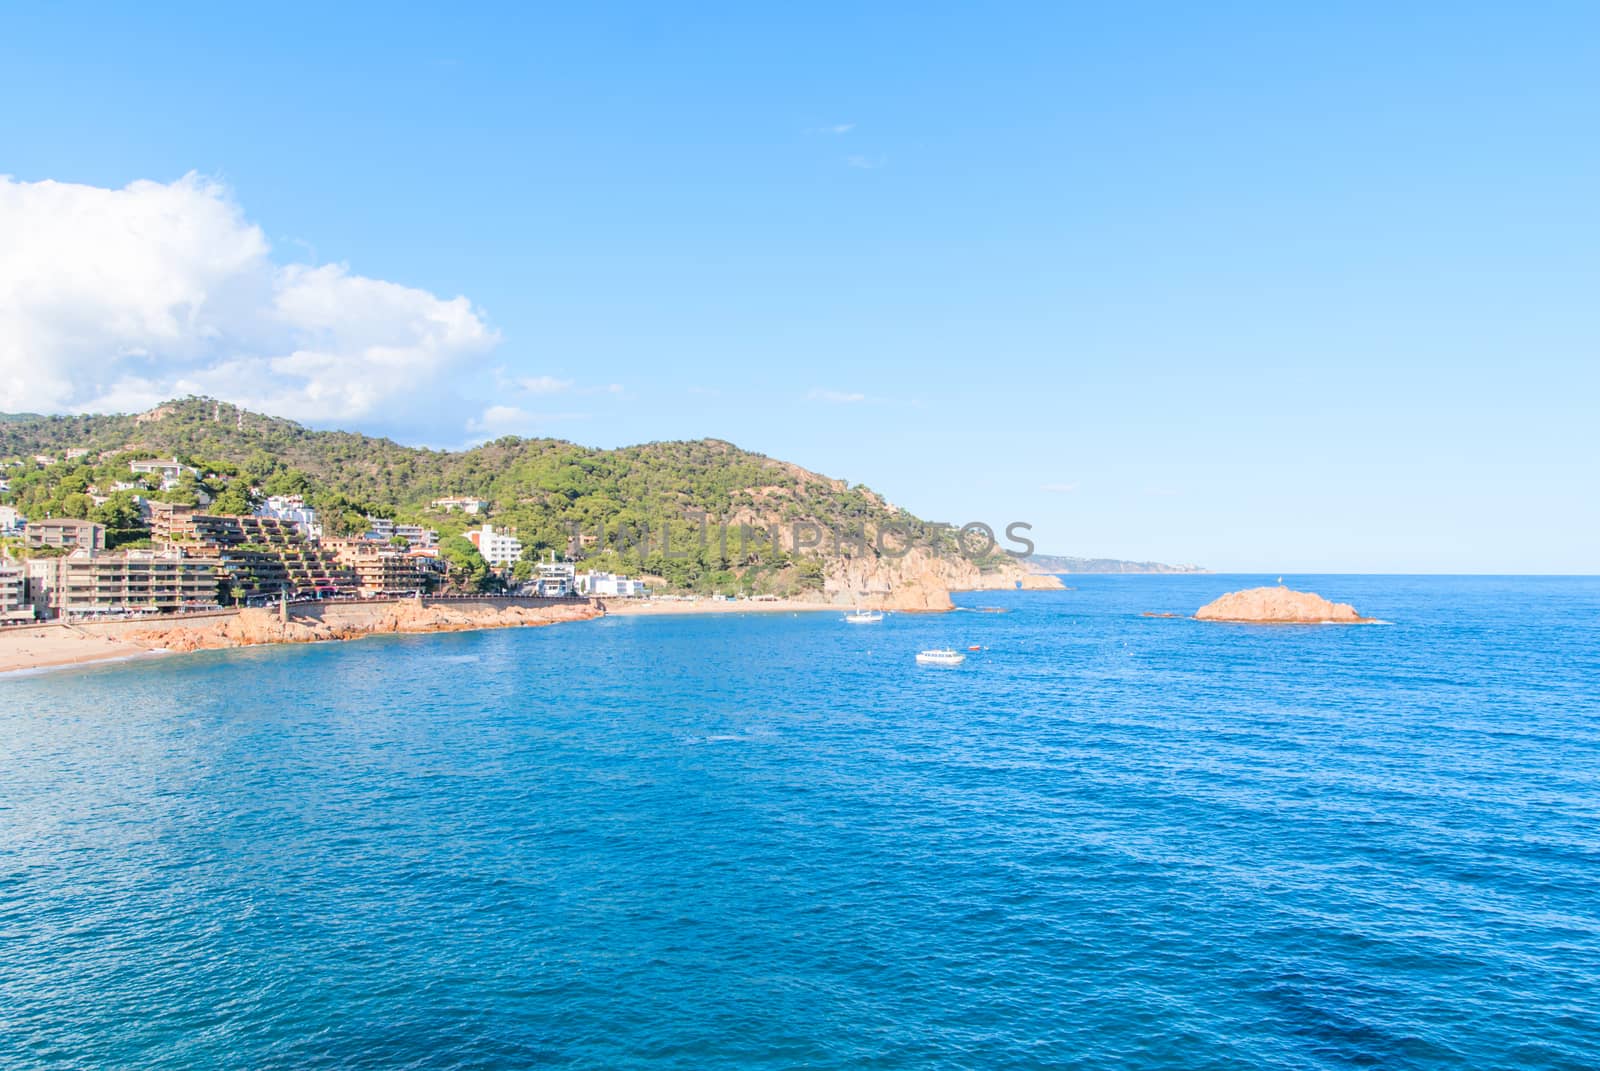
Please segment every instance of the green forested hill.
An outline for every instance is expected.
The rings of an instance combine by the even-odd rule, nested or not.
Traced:
[[[489,521],[516,528],[531,558],[546,549],[566,550],[574,524],[591,539],[586,551],[597,565],[654,571],[686,587],[767,590],[811,586],[820,581],[823,550],[802,554],[712,533],[701,547],[699,513],[729,523],[814,523],[836,532],[898,523],[926,535],[928,527],[861,486],[853,487],[717,440],[653,443],[610,450],[591,449],[560,440],[503,438],[463,452],[429,450],[353,433],[320,431],[206,399],[188,398],[136,415],[0,416],[0,459],[29,460],[6,470],[13,490],[4,497],[28,516],[114,513],[130,491],[96,508],[86,494],[127,478],[132,456],[175,456],[202,471],[199,480],[154,496],[182,500],[202,491],[216,499],[216,511],[243,511],[255,494],[301,493],[319,510],[331,535],[363,529],[368,512],[429,524],[449,535],[478,520],[432,510],[431,501],[455,495],[489,501]],[[672,524],[673,553],[688,549],[685,559],[631,549],[604,553],[591,541],[595,533],[647,527],[658,544],[663,524]],[[70,450],[87,450],[87,455],[41,468],[30,460],[35,454],[61,458]],[[107,517],[117,528],[126,517]]]

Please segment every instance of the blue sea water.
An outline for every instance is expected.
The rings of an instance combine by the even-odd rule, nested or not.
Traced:
[[[1186,612],[1257,577],[1069,577],[1075,591],[964,595],[964,605],[1006,608],[847,626],[836,614],[604,620],[569,626],[214,653],[0,680],[0,1067],[35,1068],[1597,1068],[1600,1049],[1600,581],[1588,579],[1347,577],[1291,578],[1393,623],[1368,627],[1257,628],[1142,617],[1141,611]],[[912,652],[939,644],[984,646],[959,669],[917,668]]]

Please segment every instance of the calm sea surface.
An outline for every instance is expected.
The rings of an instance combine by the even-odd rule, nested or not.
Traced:
[[[1072,577],[1072,592],[962,596],[1010,612],[892,617],[879,626],[847,626],[835,615],[603,620],[573,626],[219,653],[0,680],[0,1067],[31,1068],[1566,1068],[1600,1067],[1600,581],[1591,579],[1289,578],[1394,623],[1370,627],[1250,628],[1140,617],[1140,611],[1189,611],[1258,577]],[[914,666],[915,650],[938,644],[985,646],[954,671]]]

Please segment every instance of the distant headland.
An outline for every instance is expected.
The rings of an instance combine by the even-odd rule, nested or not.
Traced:
[[[1104,558],[1089,558],[1035,553],[1025,560],[1026,567],[1030,572],[1056,574],[1070,573],[1091,574],[1208,574],[1212,571],[1196,565],[1173,565],[1157,562],[1141,562]]]

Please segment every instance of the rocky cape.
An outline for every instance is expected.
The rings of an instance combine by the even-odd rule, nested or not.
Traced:
[[[1223,622],[1273,624],[1355,624],[1372,623],[1373,619],[1361,616],[1351,604],[1332,602],[1314,593],[1294,591],[1284,587],[1260,587],[1227,594],[1199,609],[1195,615],[1196,620]]]
[[[1030,573],[1018,562],[1005,562],[985,568],[973,560],[955,555],[937,555],[925,548],[914,547],[901,557],[858,557],[829,561],[824,582],[824,597],[837,604],[906,612],[943,612],[954,608],[950,592],[992,590],[1064,590],[1064,584],[1055,576]]]

